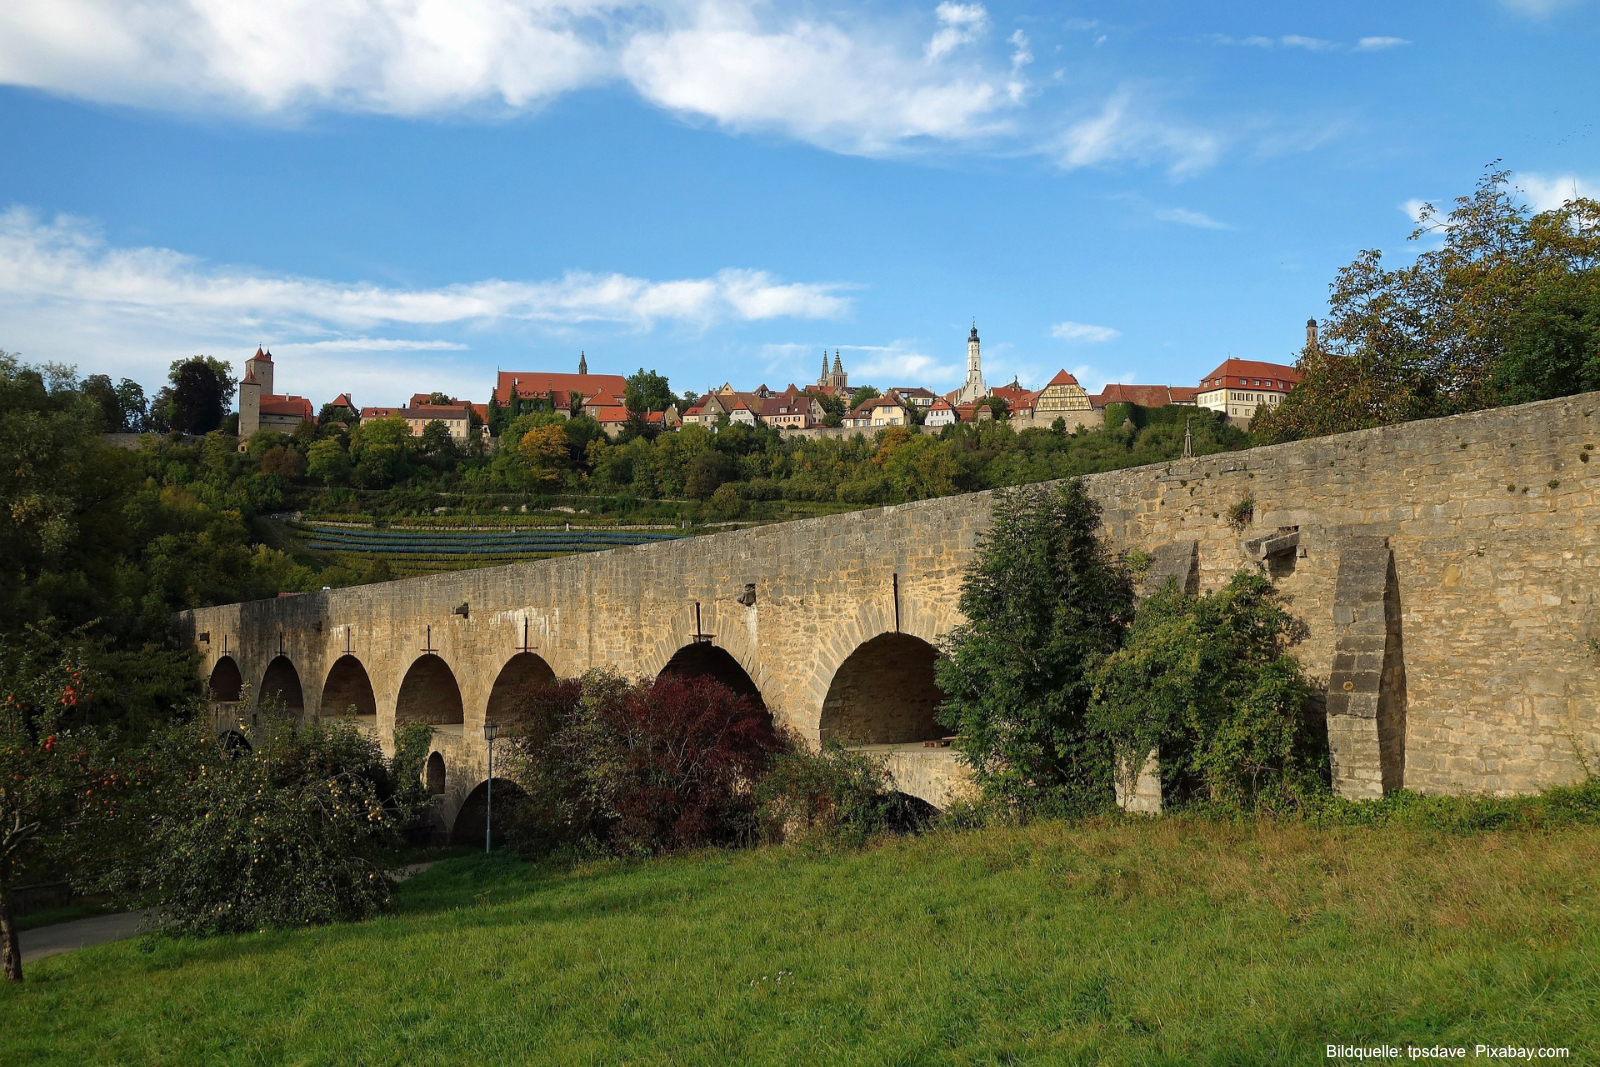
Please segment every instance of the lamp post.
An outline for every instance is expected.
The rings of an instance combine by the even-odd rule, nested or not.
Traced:
[[[485,854],[490,852],[492,814],[493,749],[493,745],[498,733],[498,725],[486,720],[482,731],[488,747],[488,773],[486,803]]]

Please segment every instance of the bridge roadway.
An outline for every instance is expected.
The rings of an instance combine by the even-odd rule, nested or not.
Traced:
[[[1348,796],[1369,796],[1401,784],[1428,791],[1521,792],[1582,776],[1575,751],[1600,751],[1600,678],[1587,642],[1600,640],[1600,463],[1586,463],[1600,445],[1600,393],[1557,401],[1095,475],[1087,483],[1104,510],[1106,534],[1119,551],[1141,550],[1190,589],[1218,588],[1241,566],[1266,571],[1308,631],[1294,651],[1325,693],[1336,786]],[[979,493],[714,535],[186,612],[178,622],[200,653],[221,722],[252,714],[251,700],[270,694],[303,716],[353,716],[388,739],[396,723],[423,722],[436,728],[429,770],[444,827],[456,828],[484,787],[483,721],[500,717],[520,686],[607,666],[633,677],[710,674],[761,699],[777,721],[813,745],[832,738],[881,747],[904,790],[941,807],[964,787],[951,749],[923,746],[944,732],[933,720],[935,644],[959,622],[960,580],[990,522],[991,494]]]

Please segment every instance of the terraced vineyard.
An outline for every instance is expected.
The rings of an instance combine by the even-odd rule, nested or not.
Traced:
[[[378,558],[385,560],[397,577],[531,560],[679,539],[687,534],[672,531],[631,528],[586,528],[534,527],[488,529],[440,528],[379,528],[316,522],[293,523],[293,528],[307,550],[345,562]]]

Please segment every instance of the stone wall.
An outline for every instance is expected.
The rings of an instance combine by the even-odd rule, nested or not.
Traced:
[[[1600,604],[1600,459],[1600,394],[1103,474],[1087,480],[1119,547],[1192,554],[1198,587],[1215,589],[1240,567],[1262,567],[1272,576],[1310,632],[1296,652],[1319,685],[1347,666],[1375,673],[1339,677],[1375,689],[1370,721],[1349,701],[1340,714],[1353,715],[1340,758],[1350,780],[1436,791],[1522,792],[1581,776],[1577,753],[1600,749]],[[211,669],[226,651],[256,689],[279,653],[293,663],[302,682],[306,714],[318,713],[331,666],[348,652],[371,678],[380,736],[391,730],[402,683],[420,660],[435,655],[448,666],[462,693],[462,722],[438,727],[455,802],[482,777],[482,722],[499,672],[525,647],[563,677],[600,665],[652,677],[687,645],[714,645],[748,675],[777,719],[816,743],[839,670],[858,649],[879,635],[900,633],[933,643],[960,620],[955,605],[962,573],[989,522],[990,494],[974,494],[679,541],[195,611],[185,616]],[[1361,601],[1373,584],[1356,583],[1340,603],[1341,560],[1354,569],[1380,540],[1393,561],[1378,601]],[[1376,603],[1358,634],[1335,608]],[[1358,657],[1375,636],[1384,643],[1376,661],[1335,663],[1339,650]]]

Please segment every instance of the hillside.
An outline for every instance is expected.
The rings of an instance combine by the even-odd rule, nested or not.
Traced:
[[[564,868],[527,866],[508,857],[451,859],[401,886],[399,914],[367,924],[191,942],[110,945],[40,962],[25,986],[0,989],[2,1063],[441,1063],[906,1064],[973,1063],[1247,1064],[1324,1063],[1326,1043],[1566,1045],[1577,1063],[1600,1041],[1600,890],[1590,876],[1600,858],[1600,828],[1455,836],[1416,830],[1238,826],[1175,818],[932,835],[836,855],[777,848]]]

